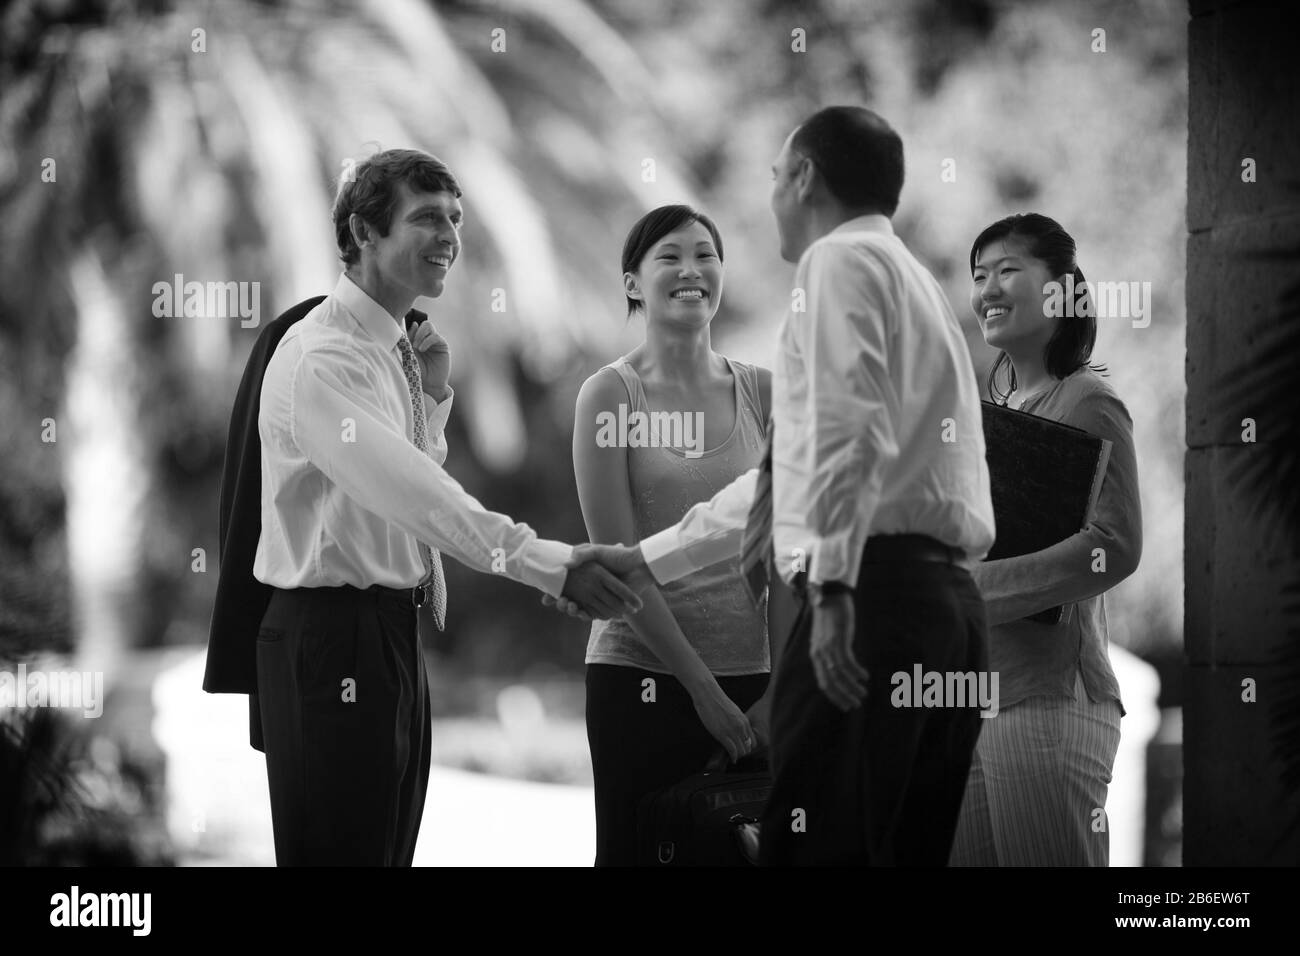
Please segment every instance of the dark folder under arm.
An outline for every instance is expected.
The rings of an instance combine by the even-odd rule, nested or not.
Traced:
[[[997,537],[986,561],[1038,552],[1081,531],[1093,516],[1109,458],[1111,442],[1075,427],[989,402],[982,402],[983,424]],[[1063,609],[1058,606],[1031,616],[1028,620],[1052,624],[1059,623]]]

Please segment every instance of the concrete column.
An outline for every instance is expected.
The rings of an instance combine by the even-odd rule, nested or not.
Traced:
[[[1285,263],[1252,258],[1255,253],[1300,249],[1300,67],[1295,59],[1294,4],[1191,0],[1189,34],[1189,92],[1187,293],[1185,570],[1184,865],[1294,865],[1300,861],[1300,795],[1281,783],[1282,752],[1297,742],[1280,740],[1270,716],[1285,681],[1277,661],[1284,640],[1283,588],[1297,580],[1296,528],[1275,535],[1276,518],[1251,514],[1256,501],[1242,489],[1237,470],[1246,456],[1258,455],[1280,434],[1289,409],[1257,407],[1250,397],[1227,401],[1225,385],[1269,355],[1284,290],[1300,278],[1296,257]],[[1255,419],[1255,443],[1243,441],[1244,418]],[[1254,182],[1242,181],[1246,160],[1254,160]],[[1242,699],[1253,680],[1255,703]]]

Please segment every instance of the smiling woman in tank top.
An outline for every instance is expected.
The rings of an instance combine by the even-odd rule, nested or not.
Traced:
[[[728,358],[712,349],[710,325],[720,303],[723,284],[723,243],[712,220],[688,207],[674,204],[652,210],[631,228],[621,262],[629,316],[639,313],[646,322],[646,341],[586,380],[577,398],[573,452],[579,499],[592,543],[634,543],[677,522],[695,502],[707,500],[738,476],[761,463],[771,384],[770,371]],[[765,693],[770,667],[765,611],[754,604],[735,562],[722,562],[701,573],[646,593],[643,611],[625,621],[594,621],[587,651],[587,725],[595,782],[597,865],[632,865],[636,854],[636,805],[641,797],[701,770],[720,744],[733,759],[751,751],[757,742],[746,713]]]

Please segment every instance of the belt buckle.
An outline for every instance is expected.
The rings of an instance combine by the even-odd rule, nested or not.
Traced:
[[[418,609],[426,603],[426,595],[424,585],[417,585],[411,589],[411,598],[413,606]]]

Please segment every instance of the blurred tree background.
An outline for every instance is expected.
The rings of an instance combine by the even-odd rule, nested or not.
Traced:
[[[1101,3],[824,0],[642,3],[629,0],[170,2],[166,0],[12,0],[0,14],[0,507],[0,658],[60,650],[113,677],[130,649],[204,644],[216,576],[218,478],[234,390],[257,332],[234,318],[153,316],[154,282],[259,282],[262,323],[300,299],[329,291],[339,269],[328,215],[335,181],[347,162],[380,147],[417,146],[446,159],[465,187],[464,254],[441,300],[420,302],[452,343],[456,401],[447,469],[483,502],[559,539],[584,540],[569,452],[575,394],[584,377],[640,341],[639,321],[625,322],[618,255],[627,227],[650,206],[681,200],[702,206],[716,218],[727,246],[727,285],[713,340],[719,350],[769,366],[793,268],[780,262],[768,202],[771,163],[790,128],[820,105],[860,102],[888,117],[905,140],[909,170],[895,229],[944,284],[965,327],[980,380],[991,360],[969,308],[969,244],[983,226],[1011,212],[1042,211],[1073,232],[1089,279],[1151,282],[1150,327],[1103,319],[1096,352],[1135,419],[1147,536],[1141,569],[1108,599],[1112,639],[1153,660],[1181,653],[1186,13],[1182,0]],[[444,673],[533,679],[581,673],[586,628],[540,607],[534,591],[449,563],[449,630],[430,639]]]

